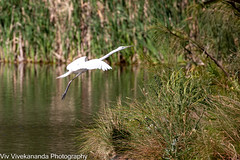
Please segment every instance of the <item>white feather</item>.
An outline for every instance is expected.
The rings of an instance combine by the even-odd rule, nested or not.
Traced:
[[[77,67],[78,69],[80,67],[78,67],[81,63],[82,64],[87,61],[87,57],[85,56],[83,57],[81,57],[77,59],[72,62],[67,66],[67,70],[70,70],[75,71]]]
[[[88,61],[83,64],[84,65],[80,67],[83,69],[91,70],[96,69],[102,69],[103,71],[107,70],[112,69],[108,64],[103,61],[102,61],[98,59],[95,59]]]
[[[63,78],[71,74],[72,72],[73,71],[69,71],[64,74],[56,78],[56,79]]]

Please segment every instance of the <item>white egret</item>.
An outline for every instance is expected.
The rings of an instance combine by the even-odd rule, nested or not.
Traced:
[[[70,63],[67,67],[68,72],[56,78],[63,78],[73,73],[77,75],[71,80],[69,82],[67,86],[65,91],[62,96],[62,99],[64,99],[66,95],[72,81],[80,75],[88,70],[98,69],[102,69],[104,71],[112,69],[108,64],[103,61],[104,60],[114,53],[132,46],[121,46],[116,49],[110,52],[106,55],[98,59],[96,59],[88,60],[86,56],[79,58]]]

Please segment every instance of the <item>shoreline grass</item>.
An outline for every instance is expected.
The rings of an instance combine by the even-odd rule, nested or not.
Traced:
[[[80,152],[88,153],[91,158],[100,159],[108,159],[112,158],[116,155],[134,159],[236,159],[240,157],[240,105],[240,101],[239,97],[232,97],[215,94],[219,89],[206,79],[202,78],[199,74],[194,74],[190,77],[186,77],[184,72],[181,70],[177,72],[161,71],[155,72],[144,93],[146,101],[142,103],[135,101],[128,105],[121,105],[111,108],[107,108],[104,112],[99,114],[99,118],[96,119],[94,127],[83,130],[79,137],[79,143],[81,140]]]

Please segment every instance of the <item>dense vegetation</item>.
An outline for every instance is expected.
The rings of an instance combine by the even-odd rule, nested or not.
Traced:
[[[158,11],[161,16],[155,24],[148,26],[146,43],[143,44],[143,48],[148,49],[148,53],[144,55],[145,59],[152,64],[161,62],[171,64],[166,67],[156,66],[143,91],[146,100],[135,100],[131,103],[127,105],[121,105],[105,109],[96,120],[95,125],[91,128],[86,128],[79,137],[80,144],[80,152],[86,152],[90,154],[91,158],[102,159],[117,158],[115,157],[138,159],[240,159],[240,128],[239,124],[240,120],[240,100],[239,96],[240,87],[237,75],[239,76],[239,53],[240,21],[239,2],[233,1],[210,1],[197,3],[193,1],[164,1],[159,2]]]
[[[113,107],[104,111],[96,121],[94,127],[85,129],[84,133],[80,135],[81,146],[80,150],[88,153],[93,157],[101,159],[113,157],[117,155],[138,159],[240,159],[240,153],[240,97],[239,75],[240,49],[239,45],[240,29],[240,3],[235,0],[208,0],[204,1],[186,0],[153,0],[149,1],[141,0],[114,0],[110,1],[102,0],[58,0],[54,1],[42,0],[37,1],[29,0],[0,0],[0,61],[13,62],[27,61],[34,62],[65,62],[70,61],[76,57],[86,55],[91,58],[101,56],[120,45],[134,45],[131,51],[123,51],[123,55],[117,54],[108,59],[110,63],[138,63],[147,62],[151,64],[169,64],[163,69],[156,66],[143,92],[147,100],[136,100],[128,105]]]
[[[239,91],[238,93],[231,89],[227,90],[228,94],[224,93],[226,90],[221,87],[216,81],[215,75],[208,71],[194,73],[188,78],[183,70],[176,71],[156,68],[143,93],[147,100],[143,103],[135,101],[127,105],[120,105],[116,107],[106,109],[100,114],[93,128],[85,129],[78,140],[85,142],[80,145],[81,152],[89,153],[91,158],[104,159],[119,156],[123,158],[144,159],[234,159],[238,159],[240,155],[240,104]],[[204,76],[207,72],[208,76]]]
[[[204,53],[209,53],[223,65],[237,63],[239,60],[239,42],[240,32],[239,28],[240,24],[239,17],[239,2],[220,0],[211,0],[206,2],[202,1],[196,2],[193,0],[179,0],[135,1],[115,0],[111,1],[81,0],[52,1],[44,0],[37,1],[27,0],[0,0],[0,60],[5,61],[64,62],[71,60],[77,56],[87,55],[90,57],[98,57],[103,55],[120,45],[133,45],[136,47],[129,52],[124,52],[124,56],[114,56],[110,58],[110,62],[125,62],[129,63],[140,62],[147,60],[154,63],[186,59],[195,62],[200,60],[205,61]]]
[[[79,0],[53,1],[42,0],[38,1],[26,0],[1,0],[0,5],[0,54],[1,61],[12,61],[55,62],[64,62],[72,59],[77,56],[87,55],[90,57],[98,57],[103,55],[120,45],[134,45],[136,49],[129,52],[124,52],[124,56],[121,60],[128,63],[139,62],[139,55],[147,52],[145,48],[150,45],[146,33],[148,26],[157,22],[161,15],[158,10],[161,3],[146,2],[142,0],[137,2],[121,0],[105,1],[88,0],[88,1]],[[115,57],[111,57],[115,63],[120,59],[116,54]]]

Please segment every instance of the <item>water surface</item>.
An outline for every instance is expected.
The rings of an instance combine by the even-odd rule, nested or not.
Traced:
[[[99,70],[95,70],[90,72],[85,73],[73,82],[65,99],[62,102],[61,97],[68,82],[75,75],[62,79],[56,79],[56,77],[62,74],[66,71],[65,66],[61,66],[30,64],[26,65],[22,64],[15,65],[13,64],[0,64],[0,149],[0,153],[5,153],[9,154],[13,153],[22,154],[48,154],[52,153],[61,154],[76,154],[77,152],[75,141],[76,133],[83,125],[90,124],[95,114],[105,107],[112,107],[120,102],[124,103],[130,101],[135,98],[141,97],[141,90],[146,74],[144,70],[136,67],[113,67],[113,70],[104,72]]]

